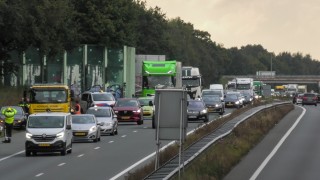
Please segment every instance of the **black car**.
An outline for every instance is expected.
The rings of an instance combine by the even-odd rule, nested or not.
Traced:
[[[316,94],[314,93],[305,93],[302,98],[302,105],[313,105],[317,106],[318,98]]]
[[[208,122],[209,117],[208,116],[208,112],[207,108],[205,104],[202,100],[188,100],[187,113],[188,120],[192,120],[192,119],[196,120],[203,119],[204,122]]]
[[[216,112],[220,114],[221,115],[223,115],[225,111],[225,107],[224,104],[221,99],[220,96],[216,95],[206,95],[202,97],[202,101],[203,100],[205,104],[208,109],[209,114],[210,113],[214,113]]]
[[[4,110],[4,109],[9,107],[13,108],[17,110],[17,112],[14,117],[13,128],[21,128],[19,129],[25,128],[27,118],[27,114],[24,111],[22,107],[18,106],[2,106],[1,110],[0,111],[1,112]],[[5,116],[1,113],[0,117],[0,123],[3,123],[5,118]]]
[[[226,94],[224,101],[225,99],[225,106],[228,107],[234,107],[239,108],[243,106],[241,102],[241,99],[235,94]]]

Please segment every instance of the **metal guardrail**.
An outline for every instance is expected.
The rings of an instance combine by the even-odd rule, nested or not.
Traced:
[[[251,109],[247,111],[227,122],[215,131],[208,135],[203,138],[187,148],[183,153],[182,162],[179,166],[179,157],[178,155],[173,158],[168,162],[153,172],[144,179],[147,180],[154,180],[163,179],[165,180],[170,178],[173,176],[181,169],[189,163],[215,142],[220,139],[231,133],[233,129],[241,123],[257,113],[258,113],[266,109],[286,104],[291,104],[291,102],[284,102],[280,103],[276,103],[265,105],[259,106]]]

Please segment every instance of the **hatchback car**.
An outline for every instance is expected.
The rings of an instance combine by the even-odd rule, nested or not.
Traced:
[[[141,97],[137,99],[139,100],[141,107],[142,105],[143,112],[143,116],[147,118],[152,118],[154,114],[154,97],[152,96],[148,96],[150,97]]]
[[[217,112],[218,113],[221,115],[223,115],[225,111],[225,108],[224,103],[223,103],[218,95],[206,95],[202,97],[202,101],[203,100],[205,104],[208,109],[208,112],[211,113]]]
[[[5,116],[1,113],[3,110],[9,107],[16,109],[17,111],[16,115],[14,117],[13,128],[18,128],[20,129],[25,128],[27,119],[27,115],[24,111],[22,107],[18,106],[3,106],[0,111],[0,124],[3,123],[4,123]]]
[[[313,105],[317,106],[317,100],[318,98],[316,94],[314,93],[305,93],[302,98],[302,105]]]
[[[119,98],[116,102],[113,108],[113,109],[117,116],[118,122],[135,122],[139,125],[143,124],[143,110],[137,98]]]
[[[95,142],[100,141],[101,134],[100,131],[100,125],[102,124],[98,123],[98,122],[96,118],[93,114],[81,114],[79,115],[72,115],[71,120],[72,118],[72,125],[73,141],[91,141]]]
[[[196,120],[203,119],[204,122],[208,122],[209,117],[208,112],[208,110],[205,104],[202,100],[188,100],[187,112],[187,116],[188,120],[192,120],[192,119]]]
[[[242,101],[241,103],[240,97],[235,94],[226,94],[225,99],[225,106],[228,107],[234,107],[239,108],[243,106]]]
[[[101,124],[100,129],[101,129],[101,133],[104,134],[117,135],[118,133],[118,122],[117,117],[111,107],[92,107],[87,110],[86,114],[94,114],[98,122],[99,123]]]

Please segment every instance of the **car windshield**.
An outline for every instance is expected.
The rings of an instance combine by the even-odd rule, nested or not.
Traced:
[[[202,97],[204,102],[220,102],[221,101],[219,96],[204,96]]]
[[[135,100],[118,100],[115,106],[118,107],[136,107],[138,106],[138,102]]]
[[[93,117],[91,116],[76,116],[78,115],[72,117],[72,123],[75,124],[94,124],[95,122]]]
[[[234,94],[227,94],[226,97],[227,100],[230,100],[228,99],[233,100],[237,100],[238,98],[238,96]]]
[[[204,91],[203,90],[202,95],[217,95],[221,96],[222,95],[221,91],[213,90],[209,90],[211,91]]]
[[[28,120],[28,127],[31,128],[60,128],[64,127],[64,116],[30,116]]]
[[[87,110],[86,113],[87,114],[92,114],[96,116],[97,117],[111,117],[111,114],[109,109],[101,109],[95,108],[91,108]]]
[[[115,101],[115,100],[112,94],[100,93],[102,94],[98,93],[100,94],[92,94],[93,100],[96,101]]]
[[[139,99],[140,104],[143,106],[149,106],[149,102],[154,100],[150,99]]]
[[[188,107],[191,108],[203,108],[204,106],[202,102],[200,101],[189,101]]]

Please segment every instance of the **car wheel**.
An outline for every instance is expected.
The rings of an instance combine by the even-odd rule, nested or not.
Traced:
[[[118,129],[115,130],[115,135],[118,135]]]
[[[152,120],[152,128],[155,129],[155,117],[153,115]]]
[[[67,154],[67,150],[66,143],[64,143],[64,147],[63,150],[61,150],[60,154],[61,152],[61,156],[65,156]]]
[[[115,130],[114,130],[109,134],[112,136],[116,135],[115,134]]]
[[[96,135],[96,138],[92,141],[94,142],[98,142],[98,137]]]
[[[224,111],[222,111],[218,113],[220,114],[218,115],[223,115],[224,113]]]
[[[204,122],[208,122],[208,116],[205,116]]]
[[[71,142],[68,152],[69,153],[71,154],[72,152],[72,142]]]
[[[37,154],[37,152],[36,151],[32,151],[33,156],[36,156]]]
[[[137,121],[138,126],[139,125],[143,124],[143,120],[139,119],[141,120]]]
[[[31,151],[27,150],[25,150],[25,154],[26,156],[30,156],[31,155]]]

